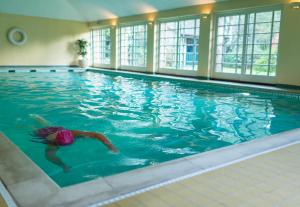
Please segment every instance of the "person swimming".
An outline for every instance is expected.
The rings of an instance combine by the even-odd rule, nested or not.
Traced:
[[[45,119],[38,115],[33,114],[29,115],[36,120],[43,127],[38,129],[34,131],[34,138],[30,141],[47,144],[47,147],[45,151],[45,155],[48,160],[62,168],[65,172],[69,171],[69,167],[58,157],[56,155],[57,149],[58,151],[59,146],[71,145],[74,141],[75,138],[82,137],[94,138],[100,141],[109,148],[112,152],[118,152],[118,149],[103,135],[99,133],[75,130],[70,130],[63,127],[55,126],[51,126]]]
[[[50,127],[45,127],[38,129],[35,133],[35,134],[38,138],[43,139],[44,143],[48,143],[53,144],[60,146],[62,146],[69,145],[73,143],[75,138],[80,137],[85,137],[94,138],[100,141],[110,149],[111,151],[116,152],[118,151],[116,147],[103,135],[99,133],[94,132],[90,132],[74,130],[69,130],[62,127],[52,126],[48,126]]]

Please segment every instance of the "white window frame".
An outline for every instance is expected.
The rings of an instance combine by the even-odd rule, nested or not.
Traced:
[[[199,76],[199,72],[200,52],[200,42],[201,34],[200,36],[201,30],[201,15],[192,15],[188,16],[183,16],[168,18],[159,19],[157,22],[157,30],[156,34],[158,38],[157,39],[157,44],[156,53],[157,55],[156,60],[157,58],[156,65],[156,69],[157,67],[156,73],[176,75],[193,76]],[[198,60],[197,69],[195,70],[189,70],[177,68],[175,69],[165,68],[161,68],[160,65],[160,41],[161,27],[161,23],[164,23],[177,21],[177,22],[186,20],[190,20],[193,19],[199,19],[199,34],[198,53]],[[178,46],[178,41],[177,43],[177,48]],[[178,62],[175,63],[178,64]]]
[[[215,14],[214,21],[214,36],[213,45],[212,64],[211,77],[215,79],[220,79],[237,81],[246,82],[263,83],[272,84],[276,83],[277,79],[278,69],[278,62],[280,54],[279,47],[280,49],[280,42],[282,22],[283,11],[283,7],[281,5],[279,6],[267,7],[247,9],[244,9],[236,11],[222,12],[218,12]],[[246,31],[248,25],[247,20],[248,22],[247,18],[250,13],[265,12],[272,11],[276,11],[278,10],[282,11],[281,12],[281,16],[280,25],[279,37],[277,57],[276,74],[275,76],[255,75],[250,75],[246,74],[246,69],[243,65],[241,74],[231,73],[217,72],[216,69],[216,60],[217,49],[218,27],[218,19],[219,17],[235,15],[245,15],[245,30],[243,31]],[[247,33],[244,32],[244,41],[243,43],[244,47],[244,51],[245,49],[246,41],[246,37]],[[245,54],[243,51],[243,55]],[[243,59],[245,58],[244,56]]]
[[[93,28],[91,31],[91,60],[93,64],[91,64],[95,67],[99,67],[110,68],[112,65],[112,30],[110,26],[103,26],[105,27]],[[110,52],[109,50],[110,56],[110,63],[108,64],[102,63],[101,60],[101,55],[102,45],[101,47],[102,39],[101,34],[101,30],[105,30],[103,29],[109,29],[110,33]],[[100,45],[99,52],[100,50],[99,57],[100,62],[99,63],[95,63],[94,60],[94,47],[93,43],[94,43],[93,37],[94,39],[93,31],[98,30],[99,32],[99,47]]]
[[[133,22],[126,24],[121,24],[119,25],[117,33],[118,33],[118,46],[117,50],[118,56],[118,68],[116,69],[125,70],[140,71],[145,72],[147,71],[147,67],[148,45],[148,32],[149,28],[148,27],[148,23],[145,21],[140,21],[138,22]],[[145,32],[145,40],[146,44],[144,50],[144,66],[138,66],[122,65],[122,61],[121,60],[122,56],[121,51],[121,29],[124,27],[131,27],[138,26],[141,25],[145,26],[146,31]]]

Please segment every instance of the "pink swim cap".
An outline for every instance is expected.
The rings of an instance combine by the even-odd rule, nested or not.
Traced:
[[[69,130],[61,130],[57,132],[56,139],[56,143],[59,145],[68,145],[73,143],[74,139],[72,132]]]

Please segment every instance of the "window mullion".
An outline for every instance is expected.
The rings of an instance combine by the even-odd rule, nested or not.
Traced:
[[[135,48],[134,50],[135,46],[135,26],[133,26],[133,30],[132,41],[131,56],[131,65],[135,66],[134,63],[134,54]]]
[[[161,37],[160,39],[161,35],[161,24],[163,23],[159,22],[158,37],[157,42],[158,40],[158,47],[156,49],[157,52],[155,53],[158,54],[157,59],[157,64],[156,66],[158,70],[160,69],[161,65],[160,61],[161,61],[160,55],[161,57],[161,51],[160,47],[161,43],[160,44]],[[165,47],[164,50],[165,52]],[[164,55],[165,57],[165,54]]]
[[[147,49],[146,51],[147,46],[147,42],[144,40],[147,40],[148,24],[146,25],[144,25],[144,36],[143,45],[144,49],[143,47],[144,55],[144,59],[143,57],[144,61],[144,66],[147,67],[147,63],[146,65],[147,61]],[[140,41],[141,43],[141,40]]]
[[[176,53],[176,69],[179,69],[178,62],[179,64],[179,28],[180,30],[179,25],[179,21],[177,21],[177,38]]]
[[[192,52],[193,58],[192,57],[193,63],[193,70],[195,70],[195,64],[196,50],[196,45],[195,40],[197,27],[195,26],[197,26],[196,23],[197,22],[195,18],[194,20],[194,31],[193,46],[193,54]]]
[[[272,43],[273,35],[274,25],[275,11],[273,11],[272,14],[272,21],[271,30],[270,39],[270,43],[269,48],[270,46],[269,53],[268,68],[267,76],[270,76],[270,71],[271,59],[272,55],[271,57],[272,51]]]
[[[94,30],[92,30],[91,41],[92,45],[91,49],[92,48],[91,52],[92,54],[91,53],[93,65],[95,64],[94,57],[94,44],[95,46],[94,41]]]
[[[221,56],[222,54],[221,65],[221,72],[224,72],[223,68],[225,57],[224,59],[225,49],[225,43],[224,38],[223,36],[222,48],[222,52]],[[227,26],[226,23],[227,23],[226,18],[225,16],[224,19],[224,26],[223,24],[224,29],[223,33],[225,34],[226,30],[225,32]],[[217,40],[216,41],[218,44],[218,39]],[[217,34],[217,37],[218,38],[218,36],[218,35]],[[218,29],[219,31],[219,26]],[[217,32],[217,33],[218,34],[218,31]]]
[[[102,34],[103,30],[101,28],[99,31],[99,49],[98,47],[99,51],[99,57],[98,55],[99,60],[99,63],[102,64],[103,63],[102,48],[102,38],[103,40]]]
[[[242,60],[241,71],[241,75],[243,75],[247,72],[246,71],[247,63],[246,65],[247,59],[247,39],[248,31],[247,33],[248,27],[248,20],[249,14],[245,14],[244,17],[244,26],[243,43]]]
[[[240,32],[240,25],[241,15],[239,15],[238,26],[238,34],[236,48],[236,57],[235,70],[235,74],[237,74],[238,59],[238,53],[239,47],[240,35],[241,37]],[[244,43],[244,38],[243,41]]]
[[[253,72],[254,53],[255,41],[255,36],[256,20],[256,13],[254,13],[253,27],[252,34],[253,32],[252,43],[251,60],[251,68],[250,73],[252,76]]]

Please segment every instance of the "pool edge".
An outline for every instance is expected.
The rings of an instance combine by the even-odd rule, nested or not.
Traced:
[[[37,171],[37,177],[28,180],[26,173],[21,171],[21,180],[23,175],[27,180],[11,184],[7,177],[3,178],[3,174],[0,175],[3,182],[19,206],[29,207],[38,206],[65,206],[99,206],[104,205],[147,191],[188,178],[220,168],[251,158],[270,152],[300,143],[300,128],[263,138],[206,152],[191,156],[178,159],[160,164],[156,166],[152,166],[93,180],[68,187],[60,188],[44,173],[22,152],[12,143],[8,139],[5,135],[0,133],[0,141],[8,143],[10,142],[11,146],[4,145],[0,145],[0,152],[13,150],[16,156],[21,156],[25,162]],[[34,185],[37,192],[28,191],[28,185]],[[20,160],[18,162],[10,157],[10,165],[18,164]],[[3,165],[3,161],[1,161],[0,166]],[[32,198],[39,198],[35,200]]]

